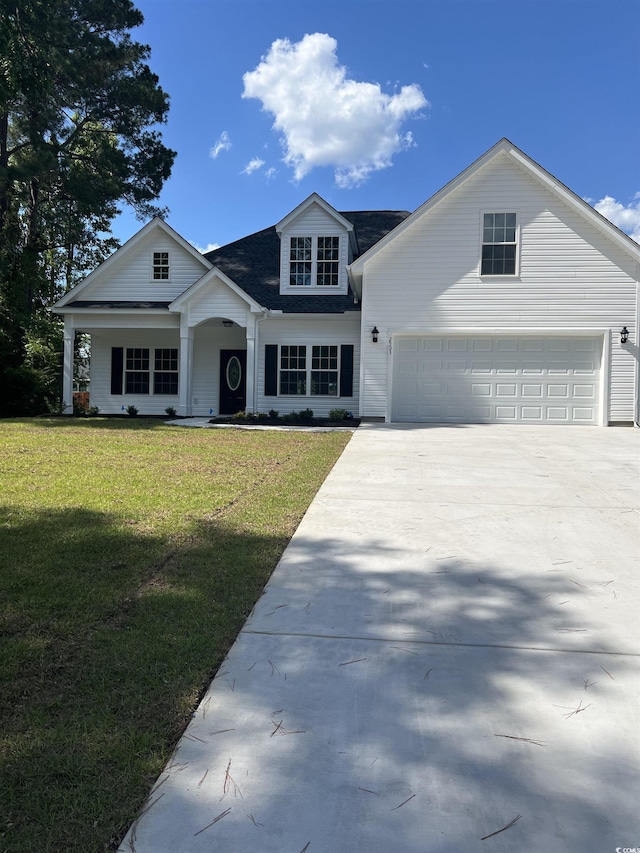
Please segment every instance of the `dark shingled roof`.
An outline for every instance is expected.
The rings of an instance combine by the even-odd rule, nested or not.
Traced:
[[[126,300],[114,301],[105,301],[77,300],[69,303],[69,307],[96,309],[168,309],[169,301],[158,302],[146,301],[130,301]]]
[[[361,307],[355,303],[351,291],[346,295],[280,295],[280,239],[273,226],[206,253],[205,257],[229,277],[260,305],[287,313],[343,313],[347,311],[358,311]],[[355,211],[340,214],[354,225],[358,253],[355,257],[361,255],[410,215],[408,211]]]

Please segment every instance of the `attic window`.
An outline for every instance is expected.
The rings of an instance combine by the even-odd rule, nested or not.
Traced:
[[[169,280],[169,251],[159,251],[157,252],[153,252],[153,280]]]
[[[481,275],[516,275],[516,213],[484,213],[483,218],[483,237],[481,271]]]

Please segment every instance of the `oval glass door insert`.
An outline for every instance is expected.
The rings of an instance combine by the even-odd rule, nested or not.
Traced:
[[[228,387],[231,391],[237,391],[241,383],[242,377],[242,369],[238,357],[232,356],[227,363],[226,374],[226,379]]]

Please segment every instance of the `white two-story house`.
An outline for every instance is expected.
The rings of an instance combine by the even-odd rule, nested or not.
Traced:
[[[141,414],[163,414],[171,406],[182,416],[233,414],[239,410],[282,413],[309,408],[319,417],[338,407],[359,417],[394,421],[450,423],[563,423],[601,425],[638,422],[638,306],[640,247],[506,139],[502,140],[412,214],[404,211],[339,212],[314,193],[275,225],[203,255],[160,219],[154,219],[52,307],[65,322],[64,400],[71,404],[75,332],[91,335],[91,404],[104,413],[119,413],[134,404]]]

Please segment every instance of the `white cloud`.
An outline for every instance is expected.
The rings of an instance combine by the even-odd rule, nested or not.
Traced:
[[[205,254],[214,250],[220,247],[220,244],[214,243],[208,243],[204,248],[192,241],[188,241],[193,245],[196,250],[202,254]]]
[[[228,151],[232,146],[231,140],[227,131],[223,131],[219,138],[213,147],[211,148],[209,153],[211,158],[216,159],[222,151]]]
[[[292,43],[287,39],[276,40],[255,70],[243,74],[244,89],[242,97],[260,99],[263,109],[275,115],[274,128],[283,133],[284,162],[294,170],[295,179],[300,180],[315,167],[329,166],[334,168],[337,185],[344,187],[355,186],[366,180],[371,172],[389,167],[394,154],[414,144],[410,134],[400,134],[402,122],[429,105],[419,86],[415,84],[404,86],[393,95],[385,94],[378,83],[360,82],[347,78],[345,67],[338,64],[336,53],[337,41],[326,34],[316,33],[305,36],[300,42]]]
[[[257,157],[252,159],[242,171],[241,174],[245,174],[249,175],[258,170],[264,166],[265,161]]]
[[[606,196],[602,199],[593,205],[595,209],[623,231],[631,236],[635,241],[640,242],[640,193],[636,193],[632,202],[626,206],[611,196]]]
[[[275,176],[276,172],[276,171],[275,167],[271,167],[265,171],[265,177],[269,180]]]

